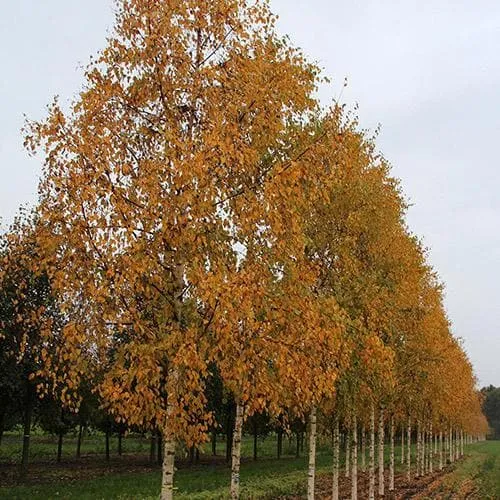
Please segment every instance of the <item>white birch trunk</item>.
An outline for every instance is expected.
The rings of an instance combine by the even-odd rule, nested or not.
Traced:
[[[401,465],[404,465],[405,461],[405,429],[403,424],[401,427]]]
[[[243,405],[238,402],[236,408],[236,413],[233,436],[232,451],[231,485],[231,499],[235,500],[239,499],[240,489],[240,473],[241,451],[242,428],[243,426],[244,412]]]
[[[171,435],[166,434],[164,437],[164,455],[162,467],[162,473],[161,500],[173,500],[173,485],[174,473],[175,451],[175,441]]]
[[[421,427],[420,420],[418,420],[417,423],[417,444],[416,465],[416,476],[418,479],[421,475]]]
[[[443,448],[444,444],[443,439],[443,434],[441,430],[440,429],[439,436],[439,470],[442,471],[443,469]]]
[[[462,430],[460,431],[461,447],[461,457],[465,456],[464,455],[464,431]]]
[[[435,442],[433,432],[433,427],[431,422],[429,432],[429,440],[430,438],[429,447],[429,471],[432,475],[433,471],[433,459],[435,448]],[[433,448],[433,444],[434,442],[434,446]]]
[[[375,417],[374,406],[372,403],[371,407],[370,420],[370,435],[369,458],[369,500],[374,500],[375,496]]]
[[[361,438],[361,467],[363,472],[366,472],[366,432],[364,424],[362,427]]]
[[[389,491],[392,492],[394,491],[394,480],[395,470],[394,472],[395,464],[395,457],[394,442],[395,434],[394,417],[395,416],[391,415],[390,422],[390,455],[389,478]]]
[[[379,467],[378,474],[378,492],[380,497],[384,496],[385,485],[384,470],[384,410],[382,406],[379,409],[379,415],[378,438],[378,463]]]
[[[347,426],[345,437],[345,471],[344,473],[346,478],[350,478],[350,461],[351,441],[350,420],[346,420],[346,428]]]
[[[407,455],[407,464],[406,462],[407,470],[407,480],[410,481],[411,479],[411,421],[410,417],[408,417],[407,428],[407,445],[406,449]]]
[[[422,474],[424,477],[427,473],[427,448],[426,443],[427,433],[425,424],[423,424],[422,429],[422,440],[421,444],[422,448]]]
[[[423,434],[424,452],[424,475],[428,474],[429,470],[429,445],[428,447],[429,442],[428,441],[429,437],[428,430],[424,424]]]
[[[340,438],[339,419],[337,416],[335,419],[334,435],[333,452],[333,473],[332,496],[332,500],[339,500],[339,475],[340,453]]]
[[[452,428],[450,427],[448,435],[449,447],[449,459],[450,463],[453,463],[454,462],[453,443]]]
[[[358,468],[358,458],[357,451],[358,453],[357,424],[357,417],[353,415],[352,424],[352,451],[351,455],[352,457],[351,480],[351,500],[357,500],[358,492],[358,482],[357,478]]]
[[[310,500],[314,500],[315,488],[315,477],[316,455],[316,428],[317,424],[316,417],[316,408],[313,408],[310,413],[310,426],[309,449],[309,455],[308,476],[307,499]]]

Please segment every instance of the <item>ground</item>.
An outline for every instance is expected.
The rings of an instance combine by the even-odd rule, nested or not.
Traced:
[[[32,466],[27,480],[21,485],[16,479],[19,442],[15,436],[7,436],[0,447],[0,498],[42,500],[57,498],[68,499],[158,499],[160,480],[160,469],[149,462],[149,442],[139,436],[130,436],[124,439],[124,453],[120,458],[116,454],[116,443],[113,443],[111,462],[104,461],[102,437],[96,435],[85,440],[81,460],[74,459],[74,439],[66,439],[62,464],[55,464],[55,448],[52,438],[38,436],[33,441]],[[491,441],[467,447],[467,456],[454,467],[435,475],[407,484],[403,474],[397,474],[397,493],[391,498],[485,499],[500,499],[500,441]],[[304,498],[307,470],[306,457],[293,457],[295,447],[293,442],[286,443],[284,456],[278,461],[275,457],[275,439],[259,440],[259,460],[255,462],[251,459],[252,439],[244,439],[243,453],[245,457],[242,466],[242,498],[276,498],[291,500]],[[219,457],[202,456],[202,464],[190,467],[186,461],[180,461],[176,477],[176,498],[197,500],[227,498],[230,471],[223,459],[223,443],[219,443]],[[331,458],[329,445],[326,441],[318,449],[317,499],[331,498]],[[360,473],[359,499],[366,498],[366,477]],[[349,481],[342,476],[342,498],[348,498],[350,489]]]

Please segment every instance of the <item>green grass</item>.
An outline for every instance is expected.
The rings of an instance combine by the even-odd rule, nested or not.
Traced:
[[[57,498],[66,499],[158,499],[160,486],[160,470],[140,472],[136,468],[131,472],[116,473],[116,469],[110,471],[104,476],[89,480],[57,480],[47,484],[23,485],[7,488],[0,488],[0,498],[42,500]],[[304,493],[307,475],[307,461],[305,457],[295,458],[295,443],[284,440],[283,445],[285,456],[280,460],[276,460],[276,440],[273,436],[259,440],[259,461],[250,460],[253,450],[253,439],[248,436],[243,439],[243,461],[241,471],[241,484],[242,498],[274,498],[281,495]],[[230,469],[225,465],[215,464],[180,468],[175,475],[176,498],[183,499],[203,500],[228,498],[228,487],[230,480]],[[484,477],[484,488],[493,491],[500,491],[499,467],[500,463],[500,446],[491,449],[497,454],[481,447],[490,443],[470,447],[474,450],[470,461],[463,462],[456,472],[457,485],[464,478],[483,470],[490,471]],[[33,440],[33,455],[47,459],[55,457],[55,441],[43,436],[35,436]],[[318,445],[317,464],[318,475],[331,474],[331,449],[327,439]],[[146,439],[136,436],[129,436],[123,441],[124,452],[138,452],[146,458],[149,454],[149,444]],[[103,437],[98,434],[86,439],[86,451],[98,461],[104,450]],[[9,456],[9,461],[17,458],[21,444],[14,440],[4,447],[5,441],[0,448],[0,462]],[[68,454],[74,455],[74,443],[68,438]],[[400,449],[396,446],[396,467],[400,469]],[[218,445],[218,455],[225,455],[224,445],[222,441]],[[116,451],[116,441],[112,447]],[[387,461],[389,451],[386,446]],[[106,465],[102,462],[104,470]]]
[[[474,495],[472,498],[490,499],[496,499],[500,498],[500,441],[486,441],[468,447],[466,459],[458,464],[456,468],[443,482],[443,489],[450,499],[455,498],[455,495],[466,487],[470,488]]]
[[[57,456],[57,437],[50,435],[39,435],[35,434],[31,436],[30,459],[33,462],[51,460],[55,461]],[[5,463],[9,463],[14,464],[19,462],[22,448],[22,435],[19,433],[6,433],[3,438],[0,447],[0,464]],[[82,455],[105,455],[105,439],[102,433],[94,433],[85,437],[82,441],[81,450]],[[131,435],[123,439],[122,446],[123,453],[144,454],[144,456],[149,456],[149,449],[150,445],[148,439],[139,435]],[[76,453],[77,439],[76,435],[70,434],[64,437],[62,452],[63,458],[75,457]],[[117,438],[111,438],[111,453],[117,454]]]

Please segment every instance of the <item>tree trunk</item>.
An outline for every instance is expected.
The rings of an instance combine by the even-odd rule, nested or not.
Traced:
[[[421,475],[421,462],[422,464],[421,457],[421,427],[420,420],[418,420],[417,423],[417,447],[416,468],[416,476],[418,479]]]
[[[391,415],[390,422],[390,455],[389,478],[389,491],[392,492],[394,491],[394,481],[395,455],[394,444],[395,434],[394,417],[395,416]]]
[[[118,434],[118,455],[121,456],[122,456],[122,446],[123,432],[120,430]]]
[[[340,436],[339,419],[337,415],[335,418],[334,434],[333,447],[333,475],[332,496],[332,500],[339,500],[339,476],[340,454]]]
[[[23,441],[22,455],[21,468],[21,477],[24,478],[26,477],[28,469],[29,456],[30,444],[30,439],[32,416],[33,409],[34,403],[34,390],[30,384],[28,384],[26,391],[25,407],[24,412]]]
[[[83,425],[81,422],[79,425],[78,437],[77,438],[76,458],[78,458],[78,460],[81,456],[81,449],[83,434]]]
[[[370,436],[369,459],[369,500],[374,500],[375,496],[375,415],[374,406],[372,403],[371,407],[370,420]]]
[[[384,410],[382,406],[380,406],[379,411],[378,441],[378,460],[379,472],[378,477],[379,475],[378,492],[380,497],[384,496],[385,485],[384,470]]]
[[[425,476],[427,472],[427,458],[426,451],[427,453],[426,442],[426,437],[427,431],[426,433],[425,422],[422,426],[422,429],[421,434],[422,432],[421,442],[422,462],[421,469],[422,475]]]
[[[442,471],[443,469],[443,444],[444,446],[443,439],[443,434],[441,430],[440,429],[438,442],[439,454],[439,470]]]
[[[277,434],[277,458],[280,459],[282,455],[282,450],[283,434],[283,430],[280,428],[279,427]]]
[[[156,448],[156,438],[154,432],[152,432],[150,438],[150,462],[153,463],[155,462]]]
[[[157,445],[157,450],[156,448],[157,454],[157,463],[158,465],[163,467],[164,457],[164,445],[163,440],[164,442],[162,435],[160,431],[158,431],[156,439]]]
[[[217,433],[215,429],[212,431],[211,442],[212,452],[212,456],[217,456]]]
[[[59,463],[61,462],[62,454],[63,434],[64,433],[60,432],[59,431],[58,438],[57,459],[57,463]]]
[[[109,430],[106,430],[105,435],[105,451],[106,461],[109,461],[110,459],[110,434]]]
[[[5,415],[6,411],[5,407],[2,407],[0,410],[0,446],[2,441],[4,431],[5,421]]]
[[[452,428],[450,427],[448,432],[448,436],[449,458],[450,464],[453,463],[454,459],[453,449],[452,444]]]
[[[401,427],[401,465],[404,465],[405,461],[405,429],[403,424]]]
[[[309,456],[308,475],[307,498],[309,500],[314,500],[315,488],[315,478],[316,456],[316,427],[317,423],[316,418],[316,408],[314,407],[310,413],[310,425],[309,448]]]
[[[300,434],[298,431],[296,434],[296,458],[299,458],[300,456]]]
[[[350,422],[351,421],[347,420],[347,426],[345,436],[345,477],[348,478],[350,477],[350,465],[351,457],[350,459],[351,443],[351,438],[350,433],[351,435],[350,426]]]
[[[462,429],[460,432],[460,441],[461,450],[460,452],[462,458],[464,455],[464,433]]]
[[[232,453],[231,483],[231,499],[235,500],[239,499],[240,475],[241,447],[242,430],[244,417],[244,409],[242,404],[238,402],[236,408],[236,416],[233,436]]]
[[[173,494],[174,471],[175,455],[175,441],[173,437],[170,433],[166,433],[162,439],[158,435],[158,449],[161,450],[163,440],[163,452],[162,475],[161,500],[173,500]]]
[[[430,424],[429,435],[429,441],[430,439],[429,446],[429,471],[432,475],[434,466],[433,459],[435,448],[435,443],[432,423]],[[433,446],[433,441],[434,443],[434,449]]]
[[[407,475],[407,481],[409,482],[411,479],[411,419],[412,418],[408,417],[407,426],[407,430],[406,451],[407,455],[406,459]]]
[[[257,456],[258,432],[257,423],[255,417],[253,419],[253,460],[255,461],[257,460]]]
[[[361,467],[363,472],[366,472],[366,436],[365,427],[363,424],[361,434]]]
[[[357,500],[358,492],[358,477],[357,479],[358,471],[357,469],[358,465],[358,458],[357,454],[358,448],[358,442],[357,435],[358,431],[357,426],[357,418],[354,414],[352,421],[352,451],[351,455],[352,457],[351,480],[351,500]]]

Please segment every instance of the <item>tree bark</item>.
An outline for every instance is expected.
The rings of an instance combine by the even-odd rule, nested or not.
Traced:
[[[370,436],[369,459],[369,500],[374,500],[375,496],[375,415],[374,406],[372,403],[371,407],[370,420]]]
[[[151,433],[150,442],[150,462],[153,463],[155,462],[156,448],[156,438],[154,432]]]
[[[418,479],[421,475],[421,466],[422,462],[421,457],[421,427],[420,420],[418,420],[417,423],[417,447],[416,468],[416,476]]]
[[[278,428],[277,437],[277,458],[281,460],[282,452],[283,432],[283,431],[280,426],[279,430]]]
[[[334,433],[333,448],[333,475],[332,496],[332,500],[339,500],[339,476],[340,454],[340,435],[339,420],[338,415],[335,419]]]
[[[299,458],[300,456],[300,434],[298,431],[296,434],[296,458]]]
[[[403,424],[401,427],[401,465],[404,465],[405,461],[405,429]]]
[[[63,434],[64,433],[60,432],[59,431],[58,438],[57,459],[57,463],[59,463],[61,462],[62,454]]]
[[[217,454],[217,433],[215,429],[213,429],[211,435],[211,442],[212,456],[214,456],[214,458]]]
[[[390,422],[390,455],[389,478],[389,491],[392,492],[394,491],[394,483],[395,453],[394,446],[395,432],[394,417],[395,416],[391,415]]]
[[[159,466],[163,466],[164,458],[164,448],[163,450],[164,444],[162,435],[160,431],[158,431],[156,439],[157,445],[157,450],[156,448],[157,454],[157,463]]]
[[[25,478],[27,474],[29,461],[30,439],[31,428],[33,407],[34,405],[34,389],[29,383],[26,389],[26,394],[24,414],[23,439],[22,457],[21,466],[21,477]]]
[[[79,425],[78,437],[77,438],[76,458],[78,458],[78,460],[81,456],[81,449],[83,434],[83,425],[81,422]]]
[[[316,456],[316,427],[317,423],[316,418],[316,408],[314,407],[310,413],[310,425],[309,456],[308,475],[307,498],[309,500],[314,500],[315,488],[315,478]]]
[[[1,444],[4,432],[5,421],[5,417],[6,411],[4,406],[3,408],[3,404],[2,402],[2,407],[0,410],[0,447],[1,445]]]
[[[256,461],[257,459],[257,452],[258,436],[258,432],[257,423],[255,417],[253,419],[253,460]]]
[[[407,426],[407,438],[406,443],[407,441],[406,448],[407,458],[406,462],[407,472],[407,481],[409,482],[411,479],[411,419],[412,418],[408,417]]]
[[[438,445],[439,451],[439,470],[442,471],[443,469],[443,444],[444,446],[443,438],[443,434],[441,429],[439,433]]]
[[[366,472],[366,434],[365,427],[363,424],[361,434],[361,467],[363,472]]]
[[[122,456],[122,446],[123,432],[120,430],[118,434],[118,455],[121,456]]]
[[[350,463],[351,459],[350,455],[351,447],[350,424],[350,420],[347,420],[347,426],[345,436],[345,477],[348,478],[350,477]]]
[[[110,457],[110,434],[109,430],[106,430],[105,435],[105,455],[106,461],[108,461],[109,463]]]
[[[380,497],[383,497],[385,492],[384,463],[384,408],[380,405],[379,412],[378,440],[378,460],[379,472],[378,476],[379,481],[378,486],[378,492]]]
[[[351,500],[357,500],[358,494],[358,454],[357,456],[358,448],[358,442],[357,435],[358,431],[357,426],[357,418],[354,414],[352,421],[352,450],[351,455],[352,459],[351,478]]]
[[[450,464],[454,462],[454,458],[452,442],[452,428],[450,427],[448,432],[448,436],[449,458]]]
[[[161,500],[172,500],[173,498],[174,465],[175,459],[175,441],[170,432],[166,432],[162,440],[158,439],[158,450],[162,449],[161,443],[163,440],[163,453],[162,476]]]
[[[235,500],[239,499],[240,477],[241,447],[242,430],[244,417],[244,410],[243,405],[239,402],[237,402],[236,409],[236,414],[234,430],[233,434],[232,455],[231,482],[231,499]]]
[[[429,471],[431,475],[433,472],[434,465],[433,460],[435,448],[435,443],[432,423],[430,424],[429,435]],[[433,441],[434,443],[434,448],[433,445]]]

